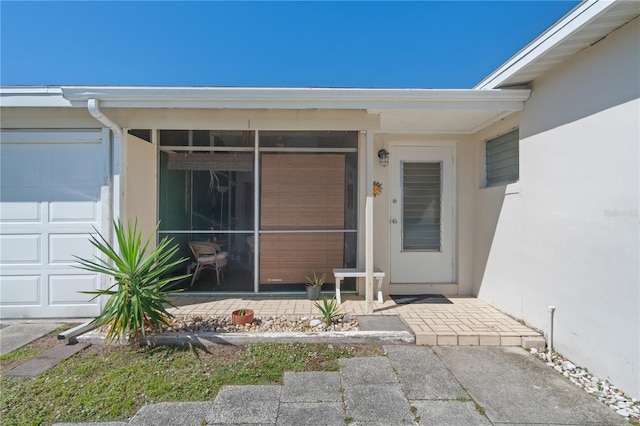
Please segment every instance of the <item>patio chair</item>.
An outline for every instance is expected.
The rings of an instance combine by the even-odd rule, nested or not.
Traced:
[[[202,269],[208,267],[213,267],[216,271],[217,284],[219,287],[221,274],[223,275],[223,269],[228,261],[228,253],[221,250],[219,244],[208,242],[192,241],[188,243],[197,263],[190,286],[192,287]]]

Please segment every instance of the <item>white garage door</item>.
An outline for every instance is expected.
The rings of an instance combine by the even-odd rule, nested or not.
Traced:
[[[90,302],[91,296],[79,292],[101,287],[99,276],[76,268],[75,256],[90,258],[97,252],[89,242],[89,236],[95,233],[94,229],[101,230],[108,211],[108,171],[109,157],[108,142],[101,131],[66,131],[34,132],[2,131],[0,148],[0,269],[0,316],[4,318],[83,317],[96,316],[100,309],[97,299]]]

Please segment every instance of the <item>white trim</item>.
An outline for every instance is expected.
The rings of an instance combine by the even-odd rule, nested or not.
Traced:
[[[291,88],[246,88],[200,87],[65,86],[48,88],[36,87],[0,87],[0,102],[3,107],[85,107],[89,99],[99,100],[102,107],[111,108],[123,107],[130,108],[218,108],[241,109],[334,109],[372,110],[374,115],[378,109],[450,109],[480,110],[491,109],[521,110],[530,93],[528,89],[508,90],[436,89]]]
[[[372,132],[367,131],[365,135],[366,141],[365,153],[366,161],[366,188],[365,219],[365,287],[366,313],[373,313],[373,272],[374,268],[373,263],[373,175],[373,162],[374,140]]]
[[[506,185],[505,191],[505,195],[510,195],[519,194],[520,192],[520,181],[517,181]]]
[[[62,91],[61,87],[48,87],[27,86],[23,87],[0,87],[0,107],[70,107],[71,103],[63,97]]]
[[[119,222],[123,217],[124,202],[125,188],[126,182],[123,174],[123,170],[126,166],[124,163],[123,143],[121,135],[107,129],[111,135],[111,165],[112,193],[112,221]],[[112,244],[116,250],[118,249],[116,240],[114,239]]]
[[[357,152],[357,148],[320,148],[286,147],[267,147],[263,148],[259,148],[261,152],[300,152],[323,153],[342,153]]]
[[[156,215],[155,220],[156,246],[160,241],[160,232],[159,228],[160,220],[160,196],[161,192],[160,183],[160,176],[161,164],[159,142],[159,131],[155,128],[150,129],[151,133],[151,140],[152,144],[156,147],[156,200],[155,211]]]
[[[254,163],[254,228],[253,232],[254,238],[253,252],[254,270],[254,292],[259,294],[259,287],[260,283],[259,279],[260,239],[260,213],[261,209],[260,202],[260,153],[259,130],[255,130],[254,137],[255,140]]]
[[[101,128],[101,140],[104,159],[100,166],[106,168],[104,175],[106,180],[101,188],[101,204],[100,202],[101,216],[100,233],[107,238],[110,244],[113,244],[114,239],[112,226],[113,220],[112,202],[113,198],[113,192],[111,151],[110,130],[106,128]],[[111,280],[106,274],[100,274],[98,282],[101,290],[109,287]],[[103,310],[108,299],[104,297],[99,297],[100,311]],[[109,261],[104,253],[99,253],[100,258],[105,261]]]
[[[465,109],[473,109],[472,105],[497,102],[516,103],[523,102],[529,97],[530,91],[526,89],[516,90],[485,90],[481,91],[470,89],[358,89],[322,88],[235,88],[211,87],[103,87],[63,86],[62,91],[64,97],[72,102],[85,102],[89,99],[100,99],[103,107],[179,107],[202,108],[220,107],[235,108],[283,108],[292,109],[327,108],[345,109],[382,108],[408,108],[440,107],[453,104]]]
[[[191,152],[195,151],[208,152],[253,152],[255,148],[251,147],[234,147],[200,146],[160,146],[159,149],[164,152],[181,151],[187,151]]]

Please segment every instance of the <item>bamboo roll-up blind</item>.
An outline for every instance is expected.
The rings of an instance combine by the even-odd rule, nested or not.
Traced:
[[[191,170],[220,171],[230,171],[249,172],[253,171],[253,155],[242,153],[172,153],[168,155],[169,160],[167,166],[167,170]]]
[[[304,283],[307,276],[312,276],[314,271],[319,275],[326,273],[327,281],[331,282],[333,268],[343,267],[344,233],[309,233],[305,234],[262,234],[260,241],[260,284],[289,284]]]
[[[341,154],[300,154],[290,155],[266,154],[262,156],[261,177],[261,230],[339,230],[344,228],[345,157]],[[306,277],[314,272],[321,274],[326,272],[329,277],[333,268],[343,267],[344,237],[343,233],[301,233],[299,234],[263,234],[261,238],[260,251],[260,284],[271,284],[304,283]]]
[[[285,230],[344,229],[345,155],[301,154],[299,155],[262,155],[261,202],[261,230]]]

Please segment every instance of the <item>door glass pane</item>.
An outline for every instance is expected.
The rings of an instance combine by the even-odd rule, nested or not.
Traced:
[[[402,162],[402,251],[441,251],[441,206],[442,162]]]

